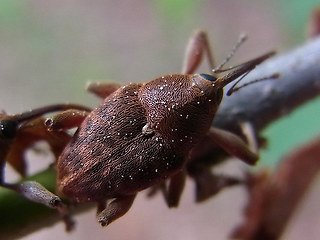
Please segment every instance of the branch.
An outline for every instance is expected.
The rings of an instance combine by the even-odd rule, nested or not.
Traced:
[[[271,123],[279,118],[288,114],[296,108],[312,99],[320,94],[320,38],[316,38],[302,46],[284,54],[273,57],[260,65],[245,78],[240,84],[241,85],[263,77],[270,76],[275,73],[280,73],[279,79],[272,79],[249,85],[230,96],[224,99],[214,120],[214,126],[232,131],[239,134],[239,126],[234,123],[247,122],[251,123],[256,131],[259,132]]]
[[[214,121],[213,125],[240,134],[239,122],[250,122],[258,133],[269,124],[279,118],[289,113],[299,106],[320,94],[320,37],[289,52],[272,58],[260,65],[245,78],[242,83],[249,82],[255,79],[271,75],[275,73],[281,73],[281,78],[274,80],[268,80],[253,84],[240,90],[229,97],[225,97]],[[21,229],[24,235],[31,232],[54,223],[60,220],[56,212],[41,205],[33,203],[6,189],[0,189],[0,227],[1,237],[6,236],[11,239],[16,238]],[[29,178],[41,183],[50,190],[54,190],[55,180],[53,170],[46,170],[38,174]]]

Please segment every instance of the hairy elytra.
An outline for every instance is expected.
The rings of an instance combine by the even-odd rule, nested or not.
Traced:
[[[198,74],[174,74],[161,77],[144,84],[132,84],[122,87],[106,98],[102,104],[90,113],[80,126],[72,140],[61,155],[58,161],[58,186],[60,191],[69,198],[75,198],[79,201],[95,201],[118,195],[129,195],[137,192],[171,176],[181,169],[188,152],[209,129],[213,118],[222,98],[223,89],[214,87],[214,82],[207,79]],[[146,132],[142,130],[146,126],[150,130]]]

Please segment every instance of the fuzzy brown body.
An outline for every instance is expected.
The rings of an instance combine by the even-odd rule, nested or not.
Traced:
[[[72,140],[61,155],[58,161],[58,187],[60,192],[67,197],[79,202],[98,201],[110,198],[131,195],[155,184],[175,174],[181,170],[191,149],[208,130],[215,113],[221,101],[222,95],[222,89],[215,89],[210,81],[203,78],[198,74],[176,74],[161,77],[144,84],[130,84],[119,89],[105,99],[103,103],[89,114],[78,129]]]

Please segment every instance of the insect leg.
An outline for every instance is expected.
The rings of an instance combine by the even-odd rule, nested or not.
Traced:
[[[110,224],[110,223],[124,215],[131,207],[135,198],[136,194],[127,196],[121,197],[119,197],[114,199],[108,204],[107,204],[106,208],[99,213],[98,214],[97,219],[98,217],[98,221],[102,226],[106,226]],[[101,209],[101,203],[98,207]]]
[[[66,130],[70,129],[74,127],[78,127],[86,117],[89,113],[88,111],[82,111],[71,109],[61,112],[60,112],[53,116],[45,120],[45,125],[49,131],[57,131]]]
[[[249,149],[247,145],[241,138],[234,134],[230,132],[224,130],[211,127],[209,133],[208,131],[208,135],[211,139],[214,142],[223,149],[229,154],[236,157],[245,162],[251,165],[255,164],[259,157]]]
[[[28,199],[34,202],[40,203],[48,207],[52,208],[57,209],[61,216],[65,222],[67,231],[71,231],[74,225],[74,223],[70,217],[69,216],[68,210],[67,206],[63,204],[60,198],[51,192],[46,189],[45,187],[38,183],[33,181],[26,181],[19,183],[15,184],[11,184],[3,183],[3,186],[14,191]]]
[[[196,175],[192,175],[195,181],[196,185],[196,202],[202,202],[215,195],[223,189],[227,187],[229,187],[243,183],[241,182],[243,181],[238,178],[232,177],[230,176],[218,175],[211,172],[211,169],[207,168],[201,168],[201,170],[198,169]]]
[[[93,82],[89,82],[87,86],[87,91],[88,91],[103,99],[110,95],[111,94],[119,88],[122,86],[119,84],[105,83]]]
[[[165,196],[168,207],[177,207],[179,203],[185,184],[186,178],[186,172],[187,171],[183,170],[181,171],[175,175],[169,180],[169,184],[167,190],[166,188],[166,192]]]
[[[182,73],[185,74],[190,74],[194,72],[198,67],[202,61],[203,57],[203,54],[206,52],[209,63],[210,69],[213,69],[215,64],[214,63],[214,59],[211,51],[209,42],[207,34],[205,31],[200,30],[195,33],[190,39],[187,45],[184,58],[182,69]]]

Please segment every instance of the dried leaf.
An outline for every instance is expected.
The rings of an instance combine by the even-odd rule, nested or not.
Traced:
[[[306,145],[301,147],[284,158],[276,172],[271,176],[265,172],[261,172],[257,174],[249,175],[248,179],[249,201],[248,205],[245,211],[246,219],[242,225],[236,229],[232,236],[234,238],[246,240],[269,239],[278,239],[283,233],[287,224],[302,198],[312,184],[320,169],[320,138]]]

